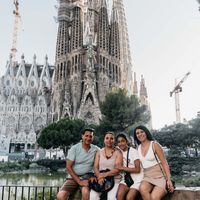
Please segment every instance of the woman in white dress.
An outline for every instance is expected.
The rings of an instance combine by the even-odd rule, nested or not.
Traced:
[[[120,149],[123,155],[123,166],[118,169],[125,174],[125,172],[126,172],[130,173],[131,177],[132,178],[134,182],[131,186],[127,186],[126,182],[125,184],[124,175],[121,182],[120,183],[118,190],[117,196],[117,200],[125,200],[123,199],[129,200],[133,200],[136,198],[137,194],[139,191],[139,187],[141,182],[143,178],[143,173],[140,167],[140,162],[138,153],[136,149],[132,147],[129,147],[129,143],[127,138],[124,134],[120,134],[116,136],[117,145]],[[128,154],[128,167],[127,164],[127,152]],[[129,150],[129,154],[128,152]]]
[[[161,200],[163,196],[164,197],[167,192],[166,187],[167,187],[170,192],[174,192],[174,188],[171,179],[170,170],[162,148],[160,144],[159,143],[154,141],[152,136],[149,130],[144,126],[139,126],[135,128],[134,133],[134,140],[136,141],[139,146],[138,147],[138,151],[140,159],[144,172],[144,177],[140,186],[140,192],[142,196],[143,200],[153,200],[151,199]]]

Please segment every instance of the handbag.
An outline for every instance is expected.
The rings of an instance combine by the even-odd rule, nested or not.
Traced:
[[[129,172],[125,172],[124,179],[127,186],[129,187],[134,184],[134,182]],[[126,165],[128,168],[128,164],[129,152],[130,148],[128,148],[127,155],[127,160]]]
[[[109,176],[105,177],[104,182],[102,185],[98,183],[98,180],[96,176],[94,175],[92,176],[88,179],[89,187],[91,189],[97,192],[101,192],[102,193],[110,191],[114,186],[114,176]],[[105,170],[101,170],[100,173],[105,172],[111,171],[108,169]]]
[[[156,160],[159,165],[161,171],[166,181],[166,189],[168,193],[170,193],[169,189],[167,185],[167,179],[165,175],[165,173],[164,173],[159,161],[158,160],[158,159],[155,153],[154,146],[153,144],[152,146],[153,152]],[[171,181],[173,185],[174,189],[176,188],[175,183],[174,179],[173,181],[172,179]]]

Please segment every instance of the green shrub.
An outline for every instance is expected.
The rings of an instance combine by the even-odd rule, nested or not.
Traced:
[[[66,166],[66,161],[64,160],[55,160],[47,159],[44,159],[36,161],[37,164],[45,167],[50,169],[52,171],[56,171],[60,168],[65,168]]]
[[[200,178],[195,178],[195,177],[191,179],[183,179],[182,184],[187,187],[199,187],[200,185]]]
[[[200,165],[199,167],[200,160],[200,156],[199,158],[189,157],[169,157],[167,158],[170,168],[171,174],[174,176],[179,176],[183,175],[183,171],[187,171],[192,172],[190,171],[195,171],[199,172],[200,170]]]

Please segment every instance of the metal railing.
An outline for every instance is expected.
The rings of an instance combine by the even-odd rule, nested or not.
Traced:
[[[8,185],[0,185],[0,200],[54,200],[56,199],[56,195],[59,190],[59,186],[26,186]]]

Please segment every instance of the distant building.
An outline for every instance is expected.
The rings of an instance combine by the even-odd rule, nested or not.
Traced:
[[[45,126],[50,122],[52,117],[50,108],[51,98],[52,79],[53,71],[53,66],[48,65],[48,59],[46,56],[44,65],[40,65],[36,64],[36,56],[34,56],[32,64],[26,64],[23,55],[21,58],[21,63],[13,65],[11,60],[7,63],[6,74],[1,78],[0,87],[0,122],[1,126],[0,131],[1,140],[0,143],[3,141],[9,141],[10,145],[9,149],[4,147],[0,144],[0,151],[8,152],[12,152],[21,150],[28,151],[35,148],[36,138],[36,134],[41,128]]]

